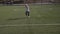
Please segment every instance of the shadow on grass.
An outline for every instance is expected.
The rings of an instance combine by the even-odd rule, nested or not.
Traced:
[[[26,19],[26,17],[22,17],[18,18],[10,18],[7,20],[17,20]]]
[[[40,20],[42,18],[38,17],[29,17],[31,18],[25,17],[22,17],[18,18],[10,18],[6,20],[20,20],[29,19],[27,20],[32,19],[36,19]]]

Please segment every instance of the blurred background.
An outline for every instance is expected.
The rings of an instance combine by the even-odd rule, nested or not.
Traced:
[[[0,0],[0,34],[60,34],[60,0]],[[26,11],[24,4],[25,3],[29,3],[30,11],[31,11],[30,14],[30,18],[27,18],[25,15],[25,9]],[[21,5],[22,4],[24,5]]]
[[[60,0],[0,0],[0,4],[23,4],[24,2],[31,3],[60,3]]]

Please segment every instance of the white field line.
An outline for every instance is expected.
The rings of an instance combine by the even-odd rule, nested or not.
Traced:
[[[40,26],[38,25],[42,26],[43,25],[45,26],[48,25],[46,26],[51,25],[49,26],[53,25],[55,26],[56,25],[60,25],[60,24],[21,24],[17,25],[0,25],[0,27],[9,26]]]

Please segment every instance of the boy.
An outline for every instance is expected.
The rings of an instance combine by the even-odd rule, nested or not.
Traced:
[[[29,5],[27,4],[25,4],[26,11],[25,14],[27,17],[30,17],[30,14],[29,16],[30,12]]]

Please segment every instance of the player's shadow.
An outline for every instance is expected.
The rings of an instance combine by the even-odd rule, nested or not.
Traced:
[[[17,20],[26,19],[26,17],[21,17],[19,18],[11,18],[7,20]]]

